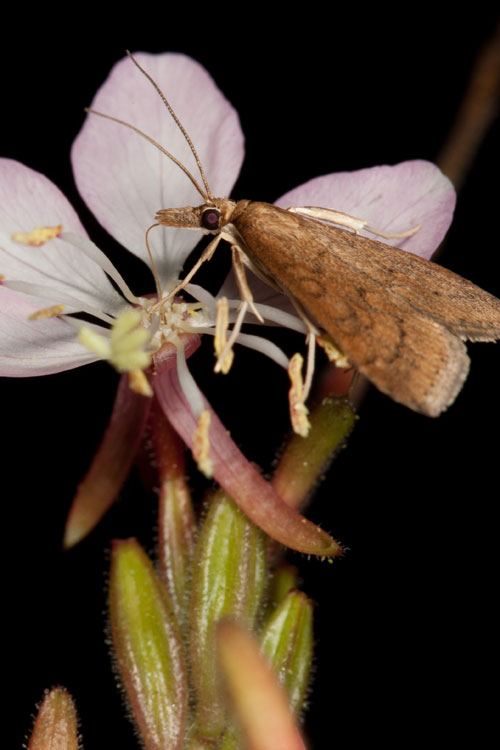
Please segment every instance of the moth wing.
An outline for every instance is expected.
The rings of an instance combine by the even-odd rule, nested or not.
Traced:
[[[500,338],[500,300],[466,279],[444,267],[403,250],[367,238],[354,236],[350,233],[332,227],[335,238],[333,251],[338,259],[371,278],[389,293],[399,296],[415,308],[443,325],[449,330],[464,339],[475,341],[493,341]]]
[[[495,339],[500,333],[500,302],[482,290],[439,266],[417,258],[417,270],[412,276],[400,268],[401,257],[409,255],[403,251],[335,229],[262,203],[252,203],[234,222],[250,259],[262,275],[270,277],[285,293],[299,301],[317,323],[327,331],[342,352],[379,390],[412,409],[430,416],[437,416],[453,402],[468,372],[469,362],[465,347],[459,337]],[[487,314],[478,313],[469,324],[466,314],[475,310],[474,299],[479,290],[482,305],[487,308]],[[454,285],[451,294],[451,313],[443,298],[450,285]],[[431,303],[435,296],[438,300],[435,310]],[[437,284],[438,295],[434,294],[432,284]],[[439,269],[436,283],[433,269]]]

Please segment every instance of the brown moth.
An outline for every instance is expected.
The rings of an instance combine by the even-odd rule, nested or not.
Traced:
[[[261,275],[302,306],[317,324],[326,331],[348,360],[381,391],[405,406],[429,416],[437,416],[455,400],[468,372],[469,360],[463,340],[492,341],[500,337],[500,301],[472,283],[445,268],[405,251],[333,226],[328,226],[313,219],[266,203],[212,198],[197,208],[159,210],[155,220],[167,226],[186,226],[211,229],[242,251]]]
[[[211,257],[221,239],[230,243],[242,298],[252,307],[252,298],[244,277],[243,264],[251,267],[258,275],[290,298],[308,323],[309,331],[324,330],[351,364],[382,392],[404,405],[427,416],[437,416],[454,401],[463,384],[469,368],[469,358],[463,341],[493,341],[500,338],[500,301],[474,284],[443,267],[405,251],[356,234],[366,223],[331,210],[311,207],[282,209],[268,203],[214,197],[209,188],[198,155],[186,132],[155,82],[132,58],[134,62],[155,87],[191,147],[203,181],[204,191],[182,164],[160,146],[162,151],[185,171],[205,200],[201,206],[158,210],[155,218],[158,224],[170,227],[196,228],[216,235],[187,277],[169,296],[175,293],[188,281],[203,262]],[[324,221],[348,225],[355,232],[328,225]]]

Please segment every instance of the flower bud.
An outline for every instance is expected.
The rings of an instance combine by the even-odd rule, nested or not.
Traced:
[[[293,436],[286,447],[273,477],[272,484],[280,496],[288,505],[297,508],[301,506],[314,486],[332,455],[353,428],[357,416],[344,397],[328,396],[309,414],[311,426],[307,437]]]
[[[301,592],[294,590],[288,593],[269,618],[260,636],[263,651],[272,669],[278,676],[290,699],[290,708],[296,716],[302,708],[308,685],[313,653],[313,609],[312,602]]]
[[[177,750],[183,746],[187,707],[187,677],[180,633],[165,587],[156,574],[152,564],[135,539],[113,542],[110,580],[110,608],[112,641],[122,682],[144,745],[147,750],[162,750],[167,747],[173,750]]]
[[[68,692],[62,687],[57,687],[47,691],[39,709],[28,746],[28,750],[48,750],[52,748],[56,750],[78,750],[79,746],[78,739],[76,710],[72,699]]]
[[[265,537],[259,528],[254,525],[222,489],[212,498],[209,510],[201,531],[196,550],[193,574],[190,621],[191,625],[191,673],[197,696],[197,724],[199,735],[207,739],[216,739],[223,730],[225,722],[225,707],[218,675],[215,644],[215,626],[222,617],[228,616],[243,622],[251,629],[260,604],[265,583],[266,567]]]

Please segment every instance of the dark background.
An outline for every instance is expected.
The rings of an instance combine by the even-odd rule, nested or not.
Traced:
[[[451,745],[451,737],[478,737],[488,713],[488,694],[482,679],[488,673],[492,643],[492,568],[495,561],[500,362],[495,345],[470,345],[472,365],[468,381],[453,407],[436,421],[414,414],[373,390],[364,404],[354,434],[319,488],[308,515],[350,548],[344,559],[329,565],[291,553],[290,559],[300,567],[304,589],[316,603],[317,660],[306,727],[311,749],[375,740],[393,748],[432,739]],[[83,121],[83,109],[124,49],[186,52],[202,62],[240,113],[248,154],[233,196],[272,201],[290,188],[321,174],[419,158],[435,160],[450,130],[478,50],[495,29],[496,16],[479,8],[465,17],[441,17],[419,6],[419,17],[364,15],[358,10],[321,12],[307,18],[274,18],[256,6],[233,6],[228,19],[214,8],[184,14],[140,5],[127,20],[121,12],[110,24],[86,9],[80,18],[20,18],[0,50],[2,85],[1,153],[45,173],[70,197],[95,241],[117,259],[119,252],[84,207],[75,190],[68,157],[71,144]],[[104,632],[109,541],[113,537],[137,535],[148,550],[154,551],[155,498],[143,498],[136,477],[117,505],[91,537],[70,553],[60,552],[62,530],[72,495],[100,440],[111,407],[117,376],[107,365],[99,364],[46,378],[2,380],[3,575],[4,683],[9,703],[3,723],[5,746],[20,747],[30,724],[30,715],[46,687],[63,683],[76,698],[85,748],[136,746],[111,674]],[[244,350],[238,351],[230,387],[211,374],[212,355],[207,349],[190,362],[193,371],[246,455],[268,470],[288,428],[285,377],[271,364]],[[459,197],[456,218],[439,261],[498,295],[498,119],[485,140]],[[135,260],[121,258],[135,291],[147,291],[148,278]]]

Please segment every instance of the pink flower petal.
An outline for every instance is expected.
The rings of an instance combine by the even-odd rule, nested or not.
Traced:
[[[204,201],[185,174],[168,158],[140,136],[124,126],[90,114],[73,146],[72,159],[76,182],[83,197],[103,226],[125,247],[148,262],[144,237],[145,230],[153,223],[156,211],[162,208],[200,204]],[[237,114],[202,66],[185,55],[136,53],[135,57],[162,89],[197,149],[212,191],[216,195],[228,195],[235,181],[243,159],[243,139]],[[157,93],[128,57],[117,63],[92,102],[93,109],[126,121],[145,132],[186,165],[197,181],[201,183],[197,166],[185,140]],[[163,281],[176,277],[186,257],[199,240],[200,234],[192,231],[156,228],[150,234],[150,244]]]
[[[21,281],[39,284],[54,290],[54,301],[43,299],[38,307],[46,307],[58,303],[57,292],[65,292],[99,309],[117,313],[123,306],[123,301],[111,285],[102,269],[79,250],[63,240],[56,238],[39,247],[26,246],[12,240],[12,234],[16,232],[29,232],[42,226],[62,226],[64,231],[70,231],[86,236],[86,232],[80,222],[76,213],[61,191],[43,175],[13,160],[0,158],[0,274],[8,281]]]
[[[28,316],[41,307],[26,297],[15,293],[0,285],[0,375],[14,377],[46,375],[70,369],[95,361],[96,357],[76,340],[75,328],[63,320],[56,318],[34,321],[28,320]]]
[[[325,532],[310,522],[284,503],[273,488],[243,456],[216,415],[206,402],[206,408],[211,410],[210,438],[211,446],[210,457],[213,463],[214,477],[249,517],[269,535],[284,545],[303,552],[317,555],[334,556],[342,553],[341,547]],[[197,423],[182,391],[176,369],[164,370],[160,363],[156,362],[157,377],[152,381],[158,400],[168,419],[187,445],[192,446],[193,436]]]
[[[139,446],[151,403],[151,399],[140,395],[131,390],[127,375],[121,376],[111,418],[98,450],[85,477],[79,486],[71,507],[66,526],[64,538],[64,547],[69,548],[81,541],[96,525],[112,504],[126,479]]]
[[[368,221],[373,228],[390,233],[403,232],[421,223],[422,227],[413,237],[405,239],[380,240],[388,244],[400,247],[428,259],[438,247],[451,223],[455,204],[455,191],[449,179],[433,164],[422,160],[404,162],[394,166],[383,166],[351,172],[336,173],[316,178],[292,190],[276,201],[276,205],[285,208],[292,206],[320,206],[334,209]],[[373,238],[368,232],[361,233]]]

